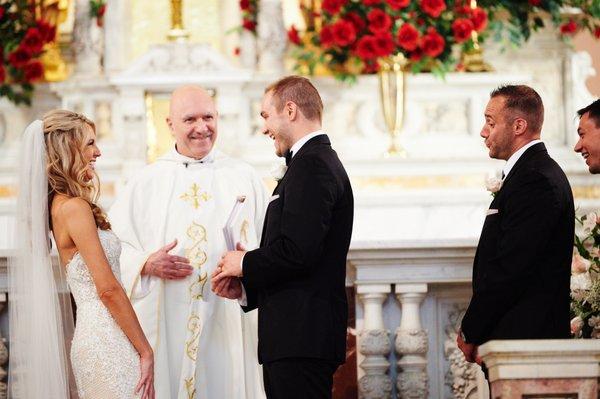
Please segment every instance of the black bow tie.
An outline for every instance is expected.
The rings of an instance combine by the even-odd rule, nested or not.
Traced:
[[[286,166],[289,166],[290,163],[292,158],[292,152],[289,150],[287,150],[284,155],[285,159]]]

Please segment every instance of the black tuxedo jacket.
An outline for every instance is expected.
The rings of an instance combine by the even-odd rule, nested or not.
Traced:
[[[505,179],[502,187],[492,202],[483,227],[473,266],[473,296],[462,322],[462,329],[467,342],[479,345],[491,339],[542,339],[570,337],[570,275],[574,236],[574,209],[572,193],[568,180],[558,164],[549,156],[543,143],[538,143],[527,149],[518,160]]]
[[[293,157],[284,176],[275,189],[266,212],[260,247],[245,254],[243,261],[243,283],[247,294],[248,306],[244,307],[245,312],[258,307],[258,355],[260,364],[286,358],[298,357],[323,359],[342,364],[345,360],[347,317],[347,300],[345,292],[346,259],[351,237],[353,218],[353,195],[349,179],[327,136],[319,135],[307,141]]]

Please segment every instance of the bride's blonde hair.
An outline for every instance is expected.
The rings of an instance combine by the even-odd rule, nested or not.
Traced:
[[[95,131],[95,124],[83,115],[68,110],[53,110],[43,116],[43,127],[47,158],[47,164],[49,207],[55,194],[60,194],[71,197],[78,197],[87,201],[92,209],[96,225],[103,230],[110,229],[110,225],[105,214],[96,203],[99,195],[99,181],[95,172],[92,180],[86,180],[86,171],[88,162],[84,158],[84,151],[90,137],[90,132]]]

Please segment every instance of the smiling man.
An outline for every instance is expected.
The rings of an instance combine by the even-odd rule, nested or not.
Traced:
[[[224,297],[242,299],[245,312],[259,309],[258,346],[259,361],[263,364],[265,388],[268,399],[331,399],[333,375],[338,366],[345,361],[347,314],[347,301],[345,291],[346,259],[351,237],[353,218],[353,195],[349,179],[327,135],[321,130],[322,102],[319,93],[308,79],[297,76],[288,76],[268,87],[263,98],[261,114],[264,121],[264,134],[273,139],[276,155],[286,157],[287,171],[275,189],[267,210],[260,248],[250,251],[234,251],[226,253],[213,277],[213,290]],[[243,299],[242,283],[247,295]]]
[[[218,115],[213,99],[205,90],[196,86],[185,86],[173,91],[167,122],[176,142],[173,149],[132,178],[111,209],[110,217],[114,231],[122,241],[121,267],[123,283],[155,354],[155,385],[157,398],[173,399],[193,397],[210,398],[256,399],[264,397],[256,350],[256,313],[243,315],[237,303],[217,297],[206,286],[209,278],[226,246],[222,229],[238,196],[245,195],[245,248],[254,248],[258,245],[266,204],[266,196],[261,180],[250,166],[228,157],[214,148],[218,135]]]
[[[572,193],[565,174],[548,153],[540,138],[544,115],[542,100],[536,91],[527,86],[509,86],[494,89],[485,111],[485,122],[480,134],[489,150],[489,157],[507,161],[503,169],[503,182],[487,212],[474,261],[472,281],[473,294],[456,341],[470,363],[478,360],[476,347],[492,339],[524,339],[569,338],[570,273],[574,228],[574,209]]]
[[[578,131],[579,139],[575,146],[574,150],[582,155],[588,166],[590,173],[595,174],[600,173],[600,99],[595,101],[586,107],[579,110],[578,113],[580,120]]]

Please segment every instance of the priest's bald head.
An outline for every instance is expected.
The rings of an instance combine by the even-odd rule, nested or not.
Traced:
[[[188,85],[177,88],[171,95],[169,115],[166,120],[171,132],[175,139],[177,151],[182,155],[197,159],[202,159],[212,150],[217,138],[217,125],[218,113],[213,99],[209,93],[201,87],[192,85]]]

